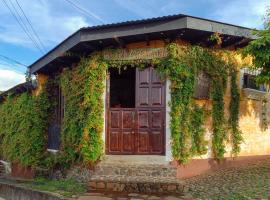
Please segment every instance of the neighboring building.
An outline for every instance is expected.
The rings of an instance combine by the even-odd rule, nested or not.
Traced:
[[[13,94],[17,95],[27,91],[27,90],[31,90],[35,89],[37,85],[36,86],[36,81],[31,81],[33,82],[25,82],[17,85],[5,91],[0,92],[0,102],[2,102],[6,96],[7,97],[9,95],[13,95]]]
[[[164,48],[168,43],[173,42],[183,45],[187,43],[210,47],[214,45],[209,38],[214,33],[218,33],[223,40],[220,48],[232,50],[246,46],[253,38],[251,29],[229,24],[185,15],[174,15],[164,17],[97,26],[80,29],[30,66],[30,72],[37,75],[38,87],[42,87],[44,81],[55,74],[61,72],[64,67],[70,67],[79,61],[77,55],[86,55],[109,48],[121,49],[123,55],[127,52],[133,52],[133,57],[127,59],[155,58],[164,53]],[[152,66],[143,70],[131,68],[118,75],[117,70],[109,69],[109,76],[104,93],[104,130],[103,135],[105,155],[116,155],[107,158],[121,160],[124,156],[134,158],[130,155],[139,155],[135,158],[163,163],[173,161],[171,148],[170,111],[170,81],[162,81]],[[235,162],[231,162],[230,155],[226,154],[227,160],[226,165],[264,158],[270,154],[270,129],[262,127],[262,120],[269,122],[270,111],[269,98],[269,93],[264,86],[255,86],[254,79],[255,73],[242,68],[239,77],[239,85],[241,90],[240,107],[240,128],[243,133],[244,141],[241,145],[241,152]],[[211,150],[207,154],[195,158],[188,164],[184,166],[179,166],[178,177],[188,177],[220,166],[211,159]],[[49,131],[49,149],[54,152],[59,150],[59,136],[61,127],[60,120],[56,120],[54,125]],[[200,76],[202,87],[197,91],[203,100],[196,100],[199,104],[211,107],[211,101],[208,93],[209,87],[207,74]],[[226,114],[228,111],[230,95],[228,88],[224,97]],[[64,112],[64,99],[59,91],[59,113]],[[211,131],[211,121],[207,121],[206,125],[207,131]],[[58,116],[63,118],[63,113]]]

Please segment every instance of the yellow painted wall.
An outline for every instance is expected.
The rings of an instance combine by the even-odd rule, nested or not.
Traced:
[[[38,86],[33,92],[33,94],[37,96],[38,95],[39,95],[43,88],[45,84],[47,79],[48,79],[48,76],[40,73],[37,75],[37,80]]]

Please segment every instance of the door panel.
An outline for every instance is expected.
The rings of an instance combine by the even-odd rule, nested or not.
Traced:
[[[138,91],[139,99],[139,106],[149,106],[150,102],[149,101],[149,88],[147,87],[141,87],[137,90],[140,90]]]
[[[140,130],[138,133],[138,153],[145,154],[149,153],[149,132],[144,130]]]
[[[152,128],[155,128],[162,129],[163,125],[162,122],[163,124],[162,114],[164,113],[160,110],[153,110],[152,113],[152,119],[151,117],[152,121]]]
[[[149,128],[149,117],[150,119],[149,115],[149,111],[141,110],[139,111],[138,112],[138,127],[141,128]]]
[[[154,131],[156,130],[152,130],[151,135],[151,141],[152,153],[162,153],[163,149],[163,143],[162,132],[160,130]]]
[[[120,143],[121,140],[120,135],[118,131],[111,131],[110,134],[110,147],[109,147],[111,152],[120,152],[121,148]]]
[[[151,100],[152,106],[162,106],[163,104],[162,99],[163,93],[162,95],[163,90],[162,86],[158,86],[160,87],[152,87],[151,94]]]

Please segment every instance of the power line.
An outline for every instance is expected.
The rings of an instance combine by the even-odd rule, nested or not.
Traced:
[[[32,39],[31,35],[29,35],[29,34],[22,23],[21,23],[19,19],[13,11],[6,1],[7,0],[2,0],[5,5],[13,16],[22,29],[28,37],[33,43],[38,50],[42,52],[40,53],[43,53],[41,49],[39,47],[35,41],[35,40]]]
[[[28,67],[28,66],[14,59],[4,55],[0,54],[0,59],[2,57],[3,58],[10,61],[22,66],[27,67]]]
[[[28,27],[23,20],[21,14],[20,15],[17,9],[13,3],[12,0],[9,0],[9,2],[15,11],[21,22],[25,29],[28,33],[30,37],[30,38],[36,45],[41,52],[44,53],[42,48],[41,48],[39,43],[37,42],[36,38],[33,37],[31,32],[28,28]]]
[[[70,0],[65,0],[78,10],[84,14],[92,18],[94,18],[99,21],[103,23],[105,23],[105,21],[100,18],[100,17],[93,13],[83,8],[74,2]]]
[[[16,2],[19,8],[23,14],[31,29],[39,42],[39,43],[45,52],[46,50],[46,49],[41,40],[40,39],[40,38],[33,27],[30,21],[26,15],[24,11],[18,1],[19,0],[16,0]]]

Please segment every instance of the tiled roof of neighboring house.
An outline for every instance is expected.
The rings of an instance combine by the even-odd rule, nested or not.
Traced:
[[[71,62],[70,58],[63,58],[66,51],[67,52],[90,52],[117,45],[124,43],[140,41],[146,38],[155,39],[167,37],[171,39],[178,36],[180,33],[182,38],[196,43],[201,40],[204,40],[206,36],[215,32],[222,34],[226,40],[226,45],[237,44],[244,41],[245,45],[249,41],[256,38],[252,34],[252,30],[248,28],[244,27],[202,18],[180,14],[172,15],[147,19],[108,24],[82,28],[77,31],[54,48],[45,55],[29,66],[31,74],[39,71],[43,71],[45,72],[57,67],[57,65],[63,65]],[[160,35],[161,32],[164,35]]]

